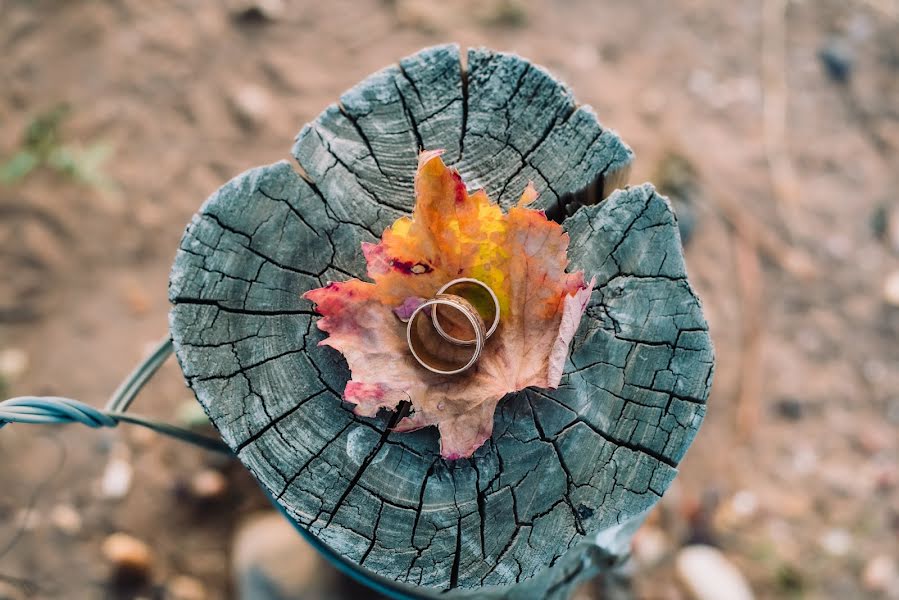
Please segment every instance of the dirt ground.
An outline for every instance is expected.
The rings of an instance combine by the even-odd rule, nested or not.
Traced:
[[[255,12],[239,2],[65,2],[0,0],[0,289],[0,345],[3,397],[28,393],[66,395],[99,405],[167,328],[167,274],[184,226],[205,198],[226,180],[248,168],[286,158],[296,131],[355,82],[423,46],[450,41],[517,52],[557,74],[636,150],[631,184],[651,180],[673,195],[683,225],[693,224],[686,251],[691,280],[704,302],[719,361],[707,419],[674,484],[636,540],[633,580],[636,598],[686,598],[673,568],[681,545],[698,541],[716,545],[741,570],[759,598],[892,598],[899,533],[899,292],[884,287],[899,276],[899,12],[889,0],[754,1],[550,0],[413,1],[361,0],[258,2]],[[138,592],[144,598],[164,598],[179,575],[198,579],[210,598],[229,598],[231,541],[237,523],[267,502],[240,465],[133,427],[105,430],[11,426],[0,431],[0,585],[23,579],[39,585],[35,598],[95,598],[113,595],[100,545],[109,534],[121,530],[149,543],[155,556],[149,583]],[[190,410],[192,399],[172,361],[136,402],[138,411],[165,418]],[[226,491],[198,498],[196,473],[223,472]],[[124,494],[110,493],[110,465],[131,465],[134,477]],[[30,147],[46,163],[23,175],[11,161]],[[55,127],[47,115],[64,104],[68,110]],[[106,148],[110,154],[98,167],[93,159]]]

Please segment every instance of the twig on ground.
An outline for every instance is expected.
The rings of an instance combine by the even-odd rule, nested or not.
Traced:
[[[737,231],[734,237],[735,262],[742,313],[741,323],[742,351],[740,364],[739,385],[736,406],[736,425],[738,433],[745,438],[750,437],[756,427],[760,413],[763,328],[762,308],[764,289],[764,280],[757,247],[754,242]]]
[[[739,201],[735,197],[725,184],[716,185],[714,179],[705,178],[711,184],[708,196],[715,204],[723,218],[727,221],[737,234],[749,242],[767,258],[791,275],[802,281],[809,281],[817,277],[818,269],[813,260],[808,254],[785,241],[774,231],[761,221]]]
[[[682,151],[690,162],[697,168],[699,179],[705,184],[706,190],[704,197],[711,201],[719,213],[735,232],[752,243],[760,253],[790,275],[802,281],[809,281],[817,277],[818,269],[812,258],[802,250],[783,240],[781,236],[758,218],[746,207],[747,203],[736,197],[725,169],[720,169],[715,165],[709,166],[707,161],[702,160],[684,147]]]
[[[795,170],[786,143],[787,86],[785,69],[786,59],[786,0],[764,0],[762,7],[762,41],[761,45],[763,100],[763,129],[764,147],[773,190],[777,200],[777,208],[785,224],[788,233],[792,239],[792,218],[795,213],[799,187]]]

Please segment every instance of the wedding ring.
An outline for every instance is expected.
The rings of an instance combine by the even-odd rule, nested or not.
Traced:
[[[459,278],[446,283],[437,291],[437,295],[446,294],[462,297],[475,307],[483,322],[489,322],[490,326],[485,333],[485,341],[494,333],[498,326],[500,319],[500,305],[497,296],[489,286],[479,280],[472,278]],[[467,346],[477,343],[473,337],[463,338],[459,335],[457,322],[450,332],[446,332],[444,324],[453,325],[452,319],[446,314],[446,310],[440,311],[440,305],[433,305],[431,310],[434,327],[438,334],[446,340],[456,345]]]
[[[465,298],[451,294],[438,294],[433,298],[424,302],[414,310],[407,323],[407,342],[412,355],[423,367],[436,374],[449,375],[461,373],[473,366],[481,355],[487,335],[483,318],[475,307]],[[453,332],[461,335],[458,329],[466,324],[470,327],[471,335],[462,338],[466,343],[446,344],[447,339],[444,334],[432,335],[439,332],[434,310],[437,306],[443,308],[441,314],[453,323]],[[466,348],[473,345],[473,349]]]

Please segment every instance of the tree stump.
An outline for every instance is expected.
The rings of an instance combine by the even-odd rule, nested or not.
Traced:
[[[648,184],[611,192],[625,177],[633,154],[614,132],[602,127],[590,107],[577,105],[569,89],[540,68],[516,56],[483,49],[469,50],[464,70],[456,45],[425,49],[365,79],[301,130],[292,151],[303,172],[284,161],[250,170],[225,185],[208,199],[186,230],[170,276],[171,332],[185,378],[223,437],[285,513],[323,551],[374,586],[417,597],[567,597],[575,583],[602,570],[627,551],[631,535],[676,475],[678,465],[703,419],[713,368],[713,353],[700,303],[687,282],[676,220],[669,203]],[[541,192],[537,204],[569,231],[571,265],[598,279],[558,390],[529,389],[503,399],[496,413],[493,437],[468,460],[441,460],[435,428],[400,434],[389,431],[390,413],[375,419],[357,417],[340,398],[350,374],[340,353],[322,346],[311,305],[300,294],[327,283],[365,275],[360,242],[376,242],[384,228],[413,207],[413,178],[419,149],[444,148],[446,163],[457,168],[470,189],[482,187],[505,207],[516,200],[529,180]]]

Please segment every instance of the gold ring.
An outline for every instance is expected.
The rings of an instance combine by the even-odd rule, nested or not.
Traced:
[[[407,323],[407,342],[413,357],[424,367],[435,374],[450,375],[461,373],[474,365],[481,355],[486,338],[486,332],[484,322],[480,314],[470,302],[464,298],[450,294],[438,294],[433,298],[424,302],[414,310]],[[437,328],[436,320],[427,318],[433,312],[424,310],[438,306],[447,307],[460,315],[464,321],[469,324],[473,333],[473,339],[467,340],[465,344],[446,345],[443,335],[431,335]],[[454,318],[446,315],[458,327],[458,317]],[[474,350],[468,350],[461,347],[474,345]]]
[[[436,295],[447,294],[462,297],[475,307],[483,322],[491,322],[490,326],[485,333],[485,341],[494,333],[498,326],[500,319],[500,306],[498,298],[492,289],[480,280],[472,278],[459,278],[446,283],[438,290]],[[431,310],[434,327],[439,335],[451,343],[464,346],[469,346],[475,344],[475,339],[464,339],[449,333],[443,327],[437,305],[433,305]]]

